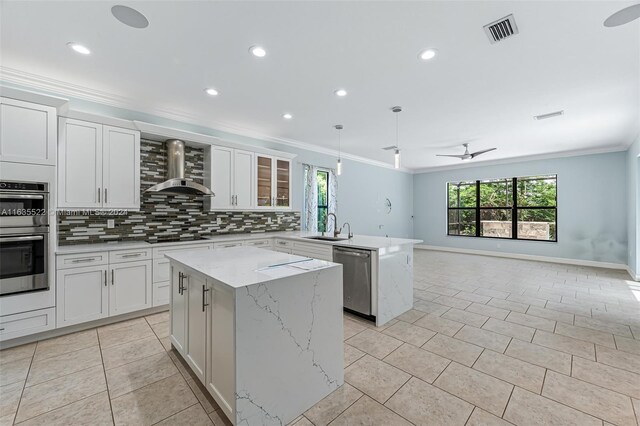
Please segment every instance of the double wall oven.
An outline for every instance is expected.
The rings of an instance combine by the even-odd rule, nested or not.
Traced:
[[[49,189],[47,183],[7,181],[0,181],[0,297],[22,293],[49,289],[48,269],[49,231]]]

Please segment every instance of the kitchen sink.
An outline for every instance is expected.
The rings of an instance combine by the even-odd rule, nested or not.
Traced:
[[[303,237],[303,238],[308,239],[326,241],[340,241],[347,240],[347,238],[336,237],[326,236],[311,236],[307,237]]]

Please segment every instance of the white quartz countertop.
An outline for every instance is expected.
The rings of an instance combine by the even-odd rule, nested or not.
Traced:
[[[171,253],[164,255],[169,259],[205,276],[216,280],[234,288],[240,288],[288,277],[310,273],[315,270],[333,267],[337,267],[341,265],[330,262],[265,250],[259,248],[242,246],[237,247],[217,249],[197,252],[193,251]]]
[[[373,250],[377,250],[407,244],[420,244],[422,240],[360,235],[356,235],[350,239],[339,241],[330,241],[314,240],[306,237],[321,235],[317,233],[310,233],[298,231],[288,231],[284,232],[270,232],[239,234],[217,235],[198,240],[191,240],[155,243],[151,243],[143,241],[116,241],[101,243],[58,246],[56,250],[57,255],[101,251],[109,251],[142,248],[146,248],[209,243],[221,243],[233,241],[246,241],[250,240],[276,238],[328,245],[335,245]],[[343,233],[340,238],[347,238]]]

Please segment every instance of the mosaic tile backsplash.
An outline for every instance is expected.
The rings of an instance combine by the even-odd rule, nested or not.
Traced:
[[[167,171],[166,150],[163,142],[141,140],[141,207],[139,212],[127,212],[123,215],[110,215],[97,213],[90,215],[62,215],[58,217],[58,245],[81,244],[114,241],[144,241],[155,242],[179,240],[194,240],[204,236],[220,234],[234,234],[279,231],[292,231],[300,229],[300,213],[292,211],[272,212],[242,212],[238,211],[222,212],[209,212],[204,210],[204,196],[166,195],[155,193],[144,193],[146,189],[165,180]],[[204,149],[185,147],[185,176],[203,184],[204,170]],[[108,219],[113,219],[115,223],[114,228],[107,228]]]

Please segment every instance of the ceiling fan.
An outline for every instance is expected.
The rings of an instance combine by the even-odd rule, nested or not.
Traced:
[[[439,154],[435,156],[447,157],[451,157],[458,158],[464,161],[467,161],[472,159],[480,155],[490,151],[496,150],[498,148],[491,148],[484,150],[478,151],[473,153],[469,153],[468,147],[469,143],[467,143],[461,144],[465,147],[465,151],[464,154],[458,155],[443,155]]]

